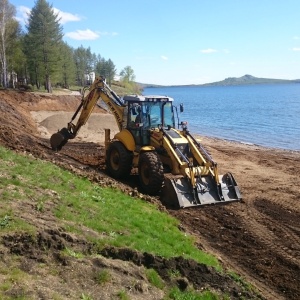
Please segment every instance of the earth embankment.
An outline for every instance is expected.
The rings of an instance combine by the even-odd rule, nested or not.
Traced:
[[[258,147],[254,145],[248,145],[221,140],[201,137],[203,145],[210,153],[219,166],[220,173],[232,172],[242,192],[243,201],[222,206],[213,206],[181,210],[169,210],[169,213],[180,220],[182,229],[195,236],[199,248],[215,253],[225,265],[243,276],[250,282],[268,299],[300,299],[300,232],[300,153],[296,151],[288,151]],[[55,153],[50,149],[49,138],[51,134],[66,126],[79,104],[80,97],[66,96],[37,95],[32,93],[0,91],[0,144],[16,151],[30,153],[39,158],[51,161],[67,168],[71,166],[76,173],[90,172],[92,178],[96,170],[103,183],[112,181],[105,175],[104,154],[104,128],[110,128],[114,134],[117,130],[113,117],[97,106],[92,116],[77,138],[66,145],[61,152]],[[126,182],[115,183],[124,191],[132,189],[137,181],[130,179]],[[90,171],[82,166],[91,167]]]

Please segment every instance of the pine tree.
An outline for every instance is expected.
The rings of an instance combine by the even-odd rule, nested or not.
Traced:
[[[108,59],[108,61],[106,61],[106,68],[107,72],[106,77],[109,85],[111,85],[112,80],[113,81],[117,71],[116,72],[116,67],[111,59]]]
[[[96,59],[96,55],[92,53],[90,47],[86,48],[84,48],[81,44],[81,46],[74,50],[74,59],[76,67],[76,80],[78,85],[84,86],[86,82],[86,76],[88,75],[95,70]]]
[[[39,89],[42,78],[44,79],[45,88],[48,92],[52,92],[51,77],[56,72],[58,72],[59,54],[60,47],[62,40],[62,28],[59,21],[58,15],[54,13],[51,5],[45,0],[37,0],[31,11],[27,28],[29,33],[26,36],[26,51],[31,77],[34,77],[35,83]]]
[[[76,75],[75,72],[75,62],[73,58],[74,53],[74,49],[64,42],[63,41],[61,45],[60,56],[59,60],[60,62],[60,66],[61,70],[58,78],[58,82],[65,88],[69,88],[70,84],[74,84]]]
[[[96,66],[96,71],[97,75],[100,75],[106,77],[106,60],[102,57],[99,55],[98,56]]]

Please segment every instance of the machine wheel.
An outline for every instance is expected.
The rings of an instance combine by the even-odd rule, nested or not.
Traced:
[[[114,141],[109,147],[107,153],[107,160],[106,162],[108,171],[112,177],[118,179],[123,178],[129,175],[131,171],[132,165],[132,156],[131,152],[128,151],[121,142],[117,141]]]
[[[164,178],[164,172],[162,163],[157,153],[153,152],[143,152],[140,156],[138,168],[139,172],[139,178],[141,186],[144,191],[145,192],[150,195],[154,195],[158,193],[162,186]]]

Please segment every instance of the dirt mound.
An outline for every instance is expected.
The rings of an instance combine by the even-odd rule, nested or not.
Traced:
[[[202,137],[202,143],[218,163],[220,175],[229,171],[233,173],[238,184],[242,191],[243,203],[234,203],[224,206],[213,206],[181,210],[169,210],[167,211],[181,221],[181,229],[193,235],[199,248],[215,253],[225,266],[233,270],[244,277],[258,289],[266,299],[300,299],[300,287],[298,279],[300,275],[300,190],[300,152],[270,149]],[[117,186],[130,195],[138,185],[137,176],[133,174],[125,182],[118,182],[105,175],[104,150],[101,138],[101,130],[109,125],[109,117],[90,119],[81,137],[66,145],[60,153],[54,153],[50,148],[48,135],[51,130],[57,130],[61,122],[60,113],[63,109],[71,114],[77,109],[80,98],[72,96],[60,96],[38,95],[24,92],[0,91],[0,144],[16,151],[29,153],[35,156],[52,162],[101,184]],[[90,273],[95,266],[93,260],[79,262],[75,260],[64,266],[62,261],[52,259],[49,268],[58,268],[58,272],[68,284],[74,286],[77,279],[83,287],[83,282],[78,279],[80,271]],[[38,275],[38,280],[35,286],[45,284],[45,296],[49,292],[46,278],[41,278],[48,272],[40,270],[30,257],[30,253],[26,254],[24,259],[34,266],[28,271]],[[201,266],[185,261],[188,268],[182,267],[181,278],[197,278],[203,270]],[[213,279],[210,284],[216,289],[222,290],[227,278],[222,277],[218,286]],[[162,263],[160,258],[155,258],[155,262],[161,262],[164,269],[173,264],[171,260]],[[143,294],[143,299],[155,299],[160,298],[158,293],[156,298],[151,294]],[[77,240],[72,246],[88,247],[86,243]],[[73,299],[74,295],[68,288],[64,298]],[[30,216],[30,220],[39,225],[39,216]],[[142,261],[150,254],[134,254]],[[35,257],[45,257],[45,252],[31,254]],[[51,244],[51,251],[56,253],[58,245]],[[107,256],[119,251],[118,255],[122,256],[122,251],[113,249]],[[156,203],[157,199],[145,196],[146,200]],[[50,230],[56,225],[46,220]],[[236,297],[235,289],[232,285],[231,297]],[[188,282],[198,286],[196,281],[189,279]],[[182,261],[176,257],[181,262],[175,266],[180,270]],[[60,236],[65,246],[67,238]],[[110,261],[104,261],[106,265],[114,264]],[[98,107],[96,113],[103,113]],[[251,300],[251,294],[244,297]],[[89,281],[90,286],[94,286],[92,281]],[[45,134],[41,135],[43,127]],[[91,131],[96,128],[96,133]],[[185,284],[184,279],[181,284]]]
[[[243,287],[232,281],[232,278],[226,275],[216,272],[215,269],[202,264],[196,263],[194,260],[178,257],[167,259],[147,253],[141,253],[128,249],[112,248],[103,249],[100,253],[106,257],[110,257],[116,259],[128,260],[133,262],[137,265],[141,265],[156,270],[159,275],[167,282],[175,281],[179,287],[184,291],[190,284],[198,290],[202,290],[209,289],[214,290],[220,293],[230,295],[231,299],[239,299],[243,298],[250,299],[260,298],[259,296],[248,291],[244,291]],[[174,281],[173,276],[176,277]]]
[[[75,290],[73,285],[62,288],[55,280],[43,283],[44,290],[50,290],[57,293],[67,295],[77,295],[84,290],[83,286],[96,285],[97,278],[97,274],[105,269],[114,274],[114,281],[119,280],[118,284],[111,283],[105,284],[105,293],[101,286],[94,289],[93,295],[96,299],[100,294],[102,299],[110,299],[114,297],[117,289],[121,287],[126,287],[130,280],[135,282],[131,289],[132,299],[160,299],[163,295],[162,291],[151,286],[146,277],[145,273],[145,269],[153,269],[160,275],[163,280],[169,284],[178,286],[182,290],[186,290],[190,285],[199,290],[209,289],[219,293],[230,295],[232,299],[239,299],[243,297],[247,299],[260,299],[255,294],[247,291],[236,283],[227,275],[223,275],[212,268],[181,257],[167,259],[147,253],[142,253],[126,248],[119,248],[111,247],[105,248],[100,251],[93,245],[83,240],[57,229],[50,229],[38,233],[36,237],[28,234],[7,235],[2,238],[3,244],[9,249],[10,253],[21,257],[21,269],[26,272],[37,275],[38,264],[44,264],[48,266],[56,265],[60,272],[66,273],[72,266],[72,275],[65,274],[64,277],[70,283],[76,278],[80,283]],[[82,253],[87,257],[83,259],[75,259],[76,253]],[[74,257],[68,255],[64,255],[62,250],[74,253]],[[34,296],[29,291],[26,296]],[[84,272],[84,278],[80,279],[82,272]],[[95,257],[95,254],[100,254],[102,257]],[[84,268],[81,264],[85,264]]]
[[[92,246],[83,240],[78,240],[76,237],[58,230],[51,229],[38,233],[36,237],[26,234],[10,235],[4,236],[2,240],[8,252],[3,251],[6,258],[9,254],[18,256],[20,269],[28,275],[25,278],[25,285],[30,286],[30,289],[25,290],[17,283],[10,289],[5,294],[13,298],[17,298],[21,295],[27,299],[51,299],[55,298],[64,299],[82,299],[84,295],[90,299],[119,299],[118,295],[125,292],[132,299],[162,299],[163,295],[163,291],[152,286],[147,279],[144,268],[128,261],[107,259],[103,256],[92,254]],[[83,258],[78,257],[77,253],[82,253],[87,255]]]

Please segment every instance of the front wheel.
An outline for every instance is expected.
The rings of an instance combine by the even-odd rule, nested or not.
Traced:
[[[107,156],[106,161],[107,169],[109,173],[112,177],[116,179],[120,179],[125,177],[129,175],[132,167],[132,153],[126,149],[124,145],[120,142],[118,141],[114,141],[109,147],[107,151]]]
[[[157,153],[153,152],[143,152],[140,156],[138,168],[139,172],[139,178],[141,186],[144,192],[150,195],[154,195],[158,193],[162,186],[164,178],[164,174],[163,165]]]

